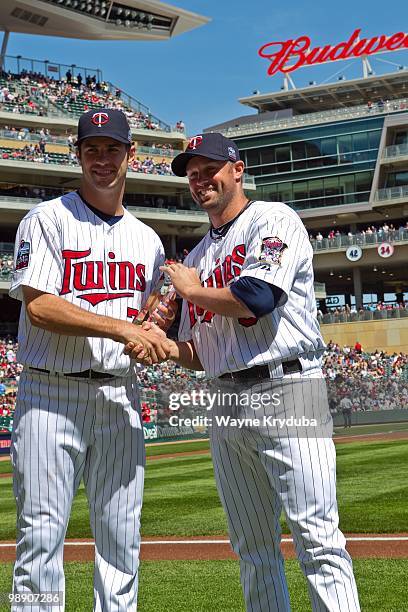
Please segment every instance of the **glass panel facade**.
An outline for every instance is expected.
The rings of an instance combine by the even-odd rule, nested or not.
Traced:
[[[386,187],[388,188],[395,187],[404,186],[408,185],[408,171],[401,171],[397,172],[388,174],[386,182]]]
[[[379,145],[383,123],[383,117],[371,118],[338,122],[334,124],[295,129],[254,136],[236,138],[242,157],[246,164],[248,173],[256,176],[257,190],[257,197],[268,200],[282,200],[297,209],[346,204],[368,201]],[[392,179],[390,174],[390,181],[401,185],[401,178]]]

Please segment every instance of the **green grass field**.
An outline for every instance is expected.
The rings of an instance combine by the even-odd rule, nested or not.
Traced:
[[[209,454],[177,457],[177,454],[197,450],[208,450],[208,441],[194,441],[169,445],[149,445],[146,453],[160,457],[147,463],[145,494],[142,521],[143,536],[158,536],[220,535],[226,533],[226,524],[215,487],[211,460]],[[363,442],[358,440],[352,443],[337,445],[338,498],[342,529],[346,532],[373,532],[394,533],[408,531],[408,480],[406,476],[408,461],[408,442],[403,440],[390,442],[378,441]],[[140,612],[243,612],[238,565],[235,561],[146,562],[142,564],[140,586]],[[363,611],[408,612],[406,593],[406,577],[408,573],[408,560],[358,560],[354,562]],[[66,563],[68,612],[89,612],[92,608],[92,564]],[[1,478],[0,483],[0,497],[2,519],[0,525],[0,540],[15,539],[15,510],[10,478]],[[82,486],[74,502],[68,532],[70,538],[91,537],[85,493]],[[310,611],[305,584],[296,561],[287,561],[287,572],[294,612]],[[4,564],[0,571],[0,592],[9,592],[11,583],[12,564]],[[10,472],[10,462],[0,462],[0,471],[6,474]],[[387,425],[382,430],[395,430],[396,424]],[[170,454],[176,458],[159,458],[164,454]],[[354,434],[367,432],[363,432],[357,427],[352,430]]]
[[[408,444],[405,440],[389,442],[355,442],[337,445],[338,498],[342,529],[347,532],[362,532],[396,533],[408,530],[408,481],[407,476],[408,454]],[[163,536],[217,535],[226,533],[226,524],[216,490],[210,456],[206,455],[182,456],[171,459],[161,458],[148,462],[142,520],[142,533],[146,536],[158,535]],[[0,496],[2,512],[2,520],[0,524],[0,540],[15,539],[15,513],[10,478],[2,478],[0,482]],[[91,537],[85,492],[82,485],[74,501],[67,537]],[[167,453],[186,452],[191,444],[178,444],[173,446],[166,445]],[[199,449],[208,448],[208,442],[199,442]],[[164,447],[151,447],[151,451]]]
[[[142,565],[140,575],[138,611],[143,612],[244,612],[243,602],[239,581],[239,569],[236,561],[171,561],[151,562],[146,561]],[[408,570],[408,560],[355,560],[354,567],[362,611],[368,612],[408,612],[408,603],[406,597],[406,578]],[[90,612],[92,608],[92,579],[93,567],[91,563],[66,563],[66,612]],[[295,560],[290,560],[285,563],[293,612],[308,612],[310,608],[305,581]],[[12,568],[12,564],[4,564],[0,574],[0,592],[5,593],[10,591]],[[0,612],[8,610],[7,606],[0,606]]]

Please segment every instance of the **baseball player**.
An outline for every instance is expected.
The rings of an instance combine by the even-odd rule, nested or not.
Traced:
[[[139,547],[139,527],[143,488],[145,453],[135,365],[123,352],[124,345],[131,340],[150,364],[166,357],[165,343],[156,335],[149,336],[132,322],[145,303],[160,274],[159,267],[164,261],[163,247],[155,232],[136,219],[122,207],[131,135],[125,115],[118,110],[102,109],[88,112],[79,118],[77,148],[82,170],[80,190],[38,205],[27,214],[18,228],[15,253],[15,268],[9,294],[22,302],[19,330],[18,361],[24,365],[19,385],[12,440],[12,458],[14,473],[14,492],[17,504],[17,558],[14,570],[13,593],[54,593],[64,591],[63,544],[73,498],[82,479],[85,485],[95,543],[94,611],[127,611],[136,609]],[[32,610],[64,610],[63,602],[58,606],[44,604],[32,605]]]
[[[213,417],[210,438],[217,486],[228,521],[232,546],[240,558],[242,587],[248,612],[289,611],[290,605],[280,546],[280,517],[282,508],[293,536],[296,552],[307,581],[313,610],[334,612],[359,611],[359,602],[350,557],[345,548],[345,538],[339,530],[335,485],[335,454],[325,384],[321,371],[321,358],[325,347],[318,327],[313,282],[312,251],[306,230],[297,214],[284,204],[248,200],[242,188],[244,166],[235,143],[215,132],[191,137],[187,150],[173,159],[172,168],[175,175],[188,177],[192,198],[209,214],[211,229],[182,264],[167,265],[164,269],[183,301],[178,342],[171,342],[170,357],[188,368],[203,369],[216,381],[214,387],[228,398],[233,390],[239,392],[234,406],[220,407]],[[289,431],[289,425],[278,434],[268,421],[259,425],[254,418],[240,429],[231,420],[231,426],[215,426],[215,416],[239,413],[243,389],[251,393],[279,390],[279,411],[269,399],[261,414],[299,415],[299,408],[319,415],[323,431],[330,431],[330,436],[304,430],[301,435]],[[137,358],[138,351],[130,353]]]

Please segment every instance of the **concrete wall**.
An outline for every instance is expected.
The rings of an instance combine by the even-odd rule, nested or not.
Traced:
[[[352,425],[358,425],[377,424],[403,422],[408,421],[408,409],[396,409],[394,410],[368,411],[366,412],[352,412],[351,419]],[[333,415],[333,420],[334,426],[342,426],[344,423],[343,415],[341,413]]]
[[[381,321],[365,321],[349,323],[345,323],[327,324],[321,325],[321,330],[326,343],[331,340],[342,346],[346,345],[350,346],[354,346],[357,340],[361,343],[364,351],[372,352],[376,349],[383,350],[389,353],[404,351],[402,352],[408,352],[408,318],[401,319],[393,319]]]

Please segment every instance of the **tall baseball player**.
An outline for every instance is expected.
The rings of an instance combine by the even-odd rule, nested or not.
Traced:
[[[160,274],[159,267],[164,261],[163,247],[157,235],[122,207],[131,135],[125,115],[117,110],[103,109],[85,113],[79,120],[77,145],[82,174],[80,189],[53,200],[41,203],[26,215],[18,228],[15,255],[15,266],[10,295],[22,302],[20,322],[18,359],[24,366],[19,385],[12,440],[12,457],[14,472],[14,491],[17,504],[17,558],[14,570],[13,593],[40,593],[46,603],[46,593],[64,591],[63,544],[73,498],[83,477],[89,506],[91,525],[95,540],[94,611],[132,611],[136,610],[139,545],[139,528],[145,461],[143,433],[135,366],[123,352],[124,345],[132,339],[148,362],[153,363],[166,357],[165,343],[156,335],[151,336],[131,322],[146,301]],[[32,610],[64,610],[63,602],[58,606],[44,603],[31,606]]]
[[[359,611],[359,602],[350,557],[345,548],[345,538],[339,530],[335,485],[335,451],[331,437],[323,432],[332,431],[321,365],[324,344],[318,327],[313,284],[312,251],[307,233],[297,214],[284,204],[248,200],[242,189],[243,164],[235,144],[220,134],[210,133],[192,137],[186,150],[172,161],[172,169],[177,176],[188,176],[192,197],[209,215],[212,228],[182,264],[172,264],[164,267],[179,295],[184,298],[179,334],[180,342],[171,342],[170,357],[188,368],[203,369],[215,380],[214,391],[225,392],[214,415],[210,437],[217,487],[227,516],[232,546],[240,558],[242,587],[248,612],[289,611],[290,605],[280,546],[280,515],[283,508],[292,533],[299,561],[307,580],[313,610],[334,612]],[[258,414],[260,425],[253,419],[241,429],[235,424],[218,427],[214,417],[239,414],[243,391],[250,392],[252,399],[261,392],[268,393],[267,403]],[[289,432],[289,427],[280,431],[261,420],[263,416],[299,416],[299,410],[320,417],[318,434],[308,430]],[[230,407],[221,405],[233,390],[238,391],[237,404]],[[279,409],[272,400],[274,389],[279,391]],[[137,358],[138,351],[130,353]]]

